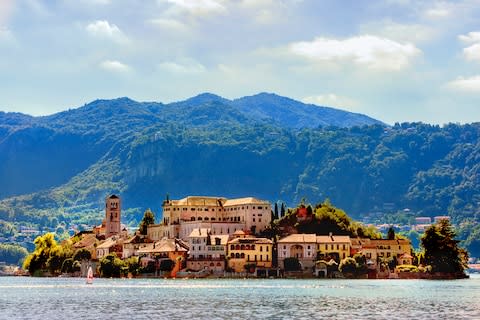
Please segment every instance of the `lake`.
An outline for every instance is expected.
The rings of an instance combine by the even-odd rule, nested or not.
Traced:
[[[447,281],[419,280],[370,280],[318,279],[304,280],[282,279],[196,279],[184,280],[144,279],[95,279],[93,285],[86,285],[83,278],[50,278],[0,277],[0,319],[95,319],[99,318],[116,319],[308,319],[316,318],[361,319],[480,319],[480,277],[474,274],[471,279]]]

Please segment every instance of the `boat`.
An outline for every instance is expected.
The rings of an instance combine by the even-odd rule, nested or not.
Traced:
[[[86,280],[86,284],[93,284],[93,271],[91,266],[88,267],[88,268]]]

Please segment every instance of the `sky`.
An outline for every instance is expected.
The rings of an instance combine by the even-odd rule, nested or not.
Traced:
[[[302,101],[366,114],[388,123],[418,121],[440,125],[451,122],[467,123],[480,121],[480,0],[434,1],[402,0],[331,0],[61,0],[0,0],[0,110],[39,115],[45,115],[81,106],[95,99],[107,99],[127,96],[138,101],[172,102],[186,99],[203,92],[210,92],[231,99],[267,91]]]

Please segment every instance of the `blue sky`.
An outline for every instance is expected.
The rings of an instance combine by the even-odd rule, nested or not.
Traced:
[[[42,115],[80,106],[95,99],[127,96],[135,100],[168,102],[181,100],[203,92],[212,92],[230,99],[262,92],[272,92],[307,102],[363,113],[387,122],[419,121],[442,124],[449,122],[480,122],[480,0],[436,1],[390,0],[381,1],[259,0],[150,0],[138,1],[116,0],[0,0],[0,110]]]

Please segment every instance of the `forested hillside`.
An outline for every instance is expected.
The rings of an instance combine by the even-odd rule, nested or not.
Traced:
[[[1,221],[56,227],[59,221],[97,223],[101,220],[104,197],[111,193],[119,193],[123,200],[124,222],[136,224],[147,207],[159,213],[161,202],[167,194],[173,199],[191,195],[216,195],[228,197],[253,196],[294,205],[304,199],[315,204],[327,198],[357,220],[375,211],[387,216],[407,208],[415,215],[452,215],[454,222],[474,227],[479,220],[480,184],[480,124],[435,126],[419,123],[403,123],[390,127],[368,117],[300,103],[290,99],[268,94],[263,94],[231,101],[211,94],[205,94],[173,104],[139,103],[126,98],[95,101],[83,107],[46,117],[31,117],[18,114],[0,113],[0,212]]]

